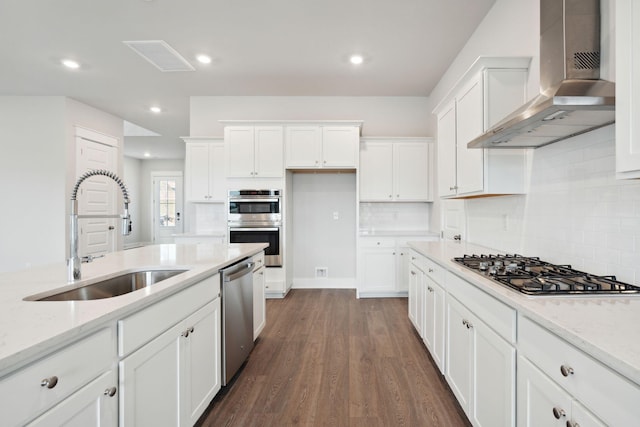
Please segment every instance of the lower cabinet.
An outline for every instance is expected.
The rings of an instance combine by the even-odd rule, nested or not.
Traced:
[[[458,401],[474,426],[515,426],[515,349],[456,299],[449,295],[446,302],[447,320],[445,377]]]
[[[113,370],[105,373],[66,399],[44,414],[28,424],[29,427],[49,427],[53,426],[80,427],[118,427],[118,400],[116,384],[117,384],[117,373]]]
[[[264,255],[258,257],[254,257],[254,262],[256,262],[256,268],[253,273],[253,339],[256,340],[266,325],[266,312],[265,289],[265,272],[266,268],[264,265]]]
[[[409,267],[408,303],[408,312],[409,318],[417,332],[422,338],[423,334],[422,327],[423,329],[424,320],[423,309],[424,311],[423,284],[422,286],[423,273],[416,263],[411,263]]]
[[[444,373],[445,365],[445,291],[440,285],[427,275],[425,274],[422,281],[423,287],[423,293],[424,309],[423,307],[424,319],[422,333],[423,340],[427,348],[430,352],[436,364],[442,373]]]
[[[221,325],[220,298],[216,298],[192,315],[172,327],[120,362],[121,400],[121,426],[192,426],[204,411],[221,386],[221,362],[220,341]]]

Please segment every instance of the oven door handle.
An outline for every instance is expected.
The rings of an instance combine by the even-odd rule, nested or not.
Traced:
[[[279,199],[274,199],[276,198],[270,199],[266,198],[246,199],[236,199],[230,198],[229,201],[231,203],[238,203],[236,202],[243,203],[267,203],[279,202]]]
[[[229,231],[232,232],[256,231],[277,231],[280,229],[276,227],[259,228],[249,227],[242,227],[240,228],[230,228]]]

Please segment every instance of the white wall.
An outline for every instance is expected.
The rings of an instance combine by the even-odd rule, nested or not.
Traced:
[[[293,230],[289,230],[293,235],[293,287],[306,286],[315,279],[315,267],[324,267],[328,269],[328,279],[336,288],[344,284],[348,287],[355,287],[356,266],[356,177],[354,173],[333,174],[295,173],[293,177],[293,198]],[[338,213],[338,220],[333,219],[334,211]]]
[[[142,242],[141,237],[141,223],[140,206],[139,202],[141,193],[141,181],[142,160],[130,157],[123,157],[123,168],[122,179],[126,186],[130,195],[130,199],[134,202],[129,204],[129,213],[131,217],[132,225],[132,231],[129,235],[124,237],[124,245],[136,244]]]
[[[190,136],[223,136],[223,126],[218,120],[364,120],[362,136],[429,136],[434,134],[428,133],[427,124],[429,112],[427,97],[320,97],[316,96],[286,97],[242,97],[226,96],[222,97],[204,96],[195,96],[190,98]]]

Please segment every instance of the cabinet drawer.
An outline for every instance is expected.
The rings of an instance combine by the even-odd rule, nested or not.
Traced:
[[[121,358],[130,353],[151,340],[218,296],[220,289],[220,279],[218,273],[204,280],[133,315],[118,321],[118,353]]]
[[[254,268],[254,272],[255,271],[259,269],[265,265],[265,256],[264,252],[260,252],[260,253],[253,256],[252,259],[255,264]]]
[[[364,248],[395,248],[396,243],[394,238],[378,238],[369,237],[365,238],[360,238],[360,246]]]
[[[427,258],[425,261],[425,265],[426,269],[424,271],[428,276],[432,278],[435,282],[442,286],[444,285],[445,279],[445,269],[438,264],[434,262]]]
[[[636,385],[554,334],[524,316],[520,316],[518,324],[518,346],[522,354],[537,366],[555,382],[571,394],[609,425],[632,425],[640,419],[640,388]]]
[[[9,426],[22,425],[29,419],[38,415],[65,398],[104,372],[108,371],[115,360],[115,328],[109,328],[100,331],[68,346],[1,380],[0,385],[0,397],[3,407],[11,409],[2,411],[2,425]],[[45,379],[49,379],[49,385],[42,385]]]
[[[506,340],[511,343],[515,343],[516,339],[516,311],[512,308],[501,302],[464,280],[452,273],[447,271],[445,274],[446,291],[453,295],[468,308],[479,318]]]

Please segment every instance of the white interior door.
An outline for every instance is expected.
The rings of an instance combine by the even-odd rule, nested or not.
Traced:
[[[153,242],[157,244],[162,243],[173,243],[174,239],[172,235],[183,232],[182,203],[183,205],[183,181],[182,172],[176,171],[174,172],[156,172],[152,173],[153,190],[152,216],[153,230]]]
[[[95,176],[85,180],[80,186],[77,197],[79,215],[115,215],[117,194],[120,190],[115,182],[106,176]],[[80,218],[78,222],[79,230],[79,256],[104,254],[116,250],[116,218]],[[117,155],[115,147],[94,141],[78,136],[76,140],[76,179],[89,170],[102,169],[115,172]]]

